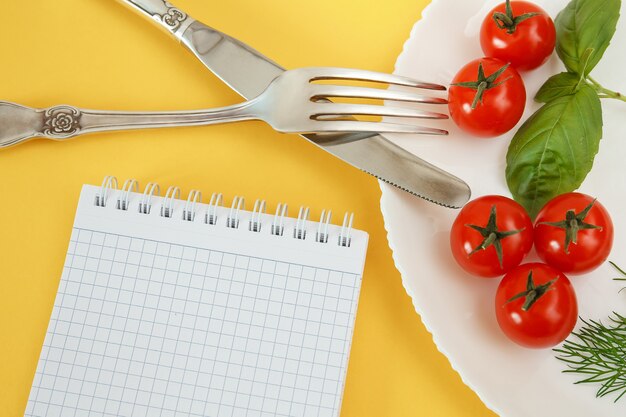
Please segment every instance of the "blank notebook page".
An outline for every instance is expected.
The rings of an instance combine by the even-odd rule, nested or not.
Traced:
[[[26,409],[25,416],[212,416],[225,417],[250,416],[339,416],[367,243],[367,233],[353,230],[349,248],[338,245],[340,226],[329,226],[327,244],[315,240],[318,223],[304,222],[304,240],[294,237],[295,219],[285,218],[283,237],[269,232],[275,215],[260,215],[260,231],[250,231],[251,212],[240,211],[237,229],[225,225],[232,211],[222,207],[216,208],[216,225],[205,222],[209,206],[196,204],[192,221],[183,220],[184,201],[172,200],[171,218],[161,216],[165,203],[159,196],[151,199],[149,215],[138,210],[143,195],[130,192],[127,210],[121,210],[112,191],[105,207],[95,205],[101,187],[83,186],[60,284]]]

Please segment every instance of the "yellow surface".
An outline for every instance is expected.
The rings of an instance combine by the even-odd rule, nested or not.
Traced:
[[[228,202],[237,192],[251,200],[266,197],[271,211],[280,201],[311,206],[313,219],[326,207],[338,214],[348,210],[357,212],[356,227],[370,232],[370,241],[342,411],[342,417],[391,416],[493,416],[463,382],[436,348],[412,306],[393,263],[379,209],[380,191],[376,180],[336,160],[297,137],[275,133],[260,122],[236,125],[96,135],[66,142],[36,141],[0,152],[0,417],[21,416],[25,407],[60,276],[81,184],[97,184],[107,174],[170,185],[224,192]],[[37,107],[66,103],[89,108],[116,109],[188,109],[230,104],[239,100],[188,53],[154,27],[113,0],[2,1],[0,98]],[[197,18],[248,43],[289,68],[316,65],[356,67],[391,72],[402,47],[427,0],[398,0],[376,3],[359,0],[228,0],[178,0],[176,4]]]

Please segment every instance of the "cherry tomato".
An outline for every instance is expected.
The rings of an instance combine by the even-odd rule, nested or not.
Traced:
[[[545,348],[553,346],[564,340],[572,331],[577,320],[578,310],[575,292],[568,278],[561,272],[545,264],[539,263],[528,263],[519,266],[506,274],[500,283],[496,292],[495,305],[497,322],[505,335],[515,342],[525,347],[538,348]]]
[[[526,93],[524,84],[518,72],[506,63],[494,58],[482,58],[470,62],[462,68],[455,76],[449,89],[448,104],[450,115],[459,128],[473,135],[483,137],[491,137],[500,135],[512,129],[520,119],[524,110],[526,99]]]
[[[500,276],[520,264],[525,256],[531,249],[533,241],[533,234],[532,221],[523,207],[511,199],[501,196],[484,196],[469,202],[459,213],[452,226],[450,237],[450,243],[452,254],[459,265],[469,273],[483,277],[495,277]]]
[[[540,210],[535,222],[534,243],[538,254],[543,261],[564,272],[574,274],[581,274],[595,269],[607,259],[612,247],[614,233],[612,221],[608,212],[603,205],[590,196],[579,193],[565,193],[551,200]]]
[[[512,66],[519,70],[528,70],[536,68],[543,64],[551,55],[555,47],[556,35],[554,23],[546,11],[534,4],[526,1],[510,1],[510,8],[508,0],[493,9],[486,17],[481,27],[480,36],[481,47],[485,55],[499,59],[505,62],[510,62]]]

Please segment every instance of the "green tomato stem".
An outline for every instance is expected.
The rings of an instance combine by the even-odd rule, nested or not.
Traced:
[[[591,77],[589,75],[587,78],[591,85],[599,94],[599,98],[607,98],[616,99],[621,101],[626,102],[626,97],[624,94],[611,90],[605,88],[599,83]]]

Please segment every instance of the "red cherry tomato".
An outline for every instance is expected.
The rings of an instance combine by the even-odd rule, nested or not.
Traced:
[[[483,137],[491,137],[500,135],[512,129],[520,119],[524,110],[526,99],[526,93],[524,84],[518,72],[505,62],[492,58],[482,58],[470,62],[462,68],[455,76],[449,89],[448,100],[450,116],[461,129],[473,135]]]
[[[487,16],[483,22],[480,33],[480,40],[482,49],[485,55],[499,59],[505,62],[510,62],[517,70],[528,70],[536,68],[543,64],[550,56],[555,47],[556,35],[554,23],[546,11],[534,4],[526,1],[511,1],[509,10],[507,12],[507,3],[503,3],[494,8]]]
[[[535,222],[534,243],[538,254],[543,261],[563,272],[574,274],[581,274],[595,269],[607,259],[612,247],[614,232],[611,218],[606,208],[592,197],[579,193],[565,193],[551,200],[540,211]]]
[[[520,264],[525,256],[531,249],[533,241],[532,221],[523,207],[511,199],[501,196],[484,196],[469,202],[459,213],[452,226],[450,237],[450,243],[452,254],[459,265],[469,273],[483,277],[495,277],[500,276]]]
[[[577,320],[578,310],[575,292],[568,278],[561,272],[545,264],[539,263],[529,263],[517,267],[505,275],[497,290],[495,301],[496,318],[501,329],[511,340],[525,347],[538,348],[545,348],[553,346],[564,340],[572,331]]]

